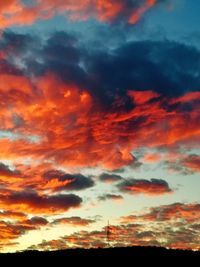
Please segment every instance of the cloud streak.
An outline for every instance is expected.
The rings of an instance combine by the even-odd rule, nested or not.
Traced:
[[[163,1],[155,0],[115,0],[117,1],[111,0],[89,0],[85,1],[81,0],[77,0],[71,1],[67,0],[57,1],[57,2],[50,0],[37,1],[33,1],[33,5],[29,5],[17,0],[10,0],[5,3],[2,1],[0,2],[1,22],[1,28],[6,28],[15,25],[27,25],[35,23],[38,20],[47,20],[57,15],[68,16],[72,20],[86,20],[92,18],[105,22],[115,21],[121,18],[131,24],[135,24],[147,11]]]
[[[93,223],[95,223],[95,220],[91,219],[86,219],[76,216],[72,217],[65,217],[58,219],[57,219],[52,222],[53,226],[54,224],[56,225],[61,224],[68,225],[74,227],[79,227],[84,226],[82,227],[88,226]]]

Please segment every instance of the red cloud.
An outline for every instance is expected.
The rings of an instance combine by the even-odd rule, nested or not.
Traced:
[[[143,158],[143,161],[149,163],[153,163],[157,162],[161,160],[161,156],[158,154],[151,154],[147,153],[149,154],[145,154]]]
[[[1,28],[6,28],[15,25],[25,25],[34,23],[37,19],[48,19],[58,14],[64,15],[68,15],[72,20],[83,20],[91,18],[95,18],[101,21],[112,21],[119,18],[123,18],[132,24],[136,23],[141,17],[144,13],[157,4],[158,0],[136,0],[132,1],[116,0],[75,0],[71,1],[67,0],[58,1],[46,0],[42,0],[37,1],[34,5],[30,6],[25,5],[17,0],[12,0],[6,1],[0,0],[0,14],[1,12],[0,20]]]
[[[8,139],[1,139],[0,144],[4,149],[0,151],[0,159],[22,159],[27,156],[40,161],[50,160],[54,163],[71,167],[90,167],[99,166],[111,170],[120,168],[133,163],[135,159],[131,152],[135,149],[142,147],[151,148],[158,148],[163,145],[166,149],[184,143],[185,146],[193,147],[197,147],[200,132],[199,125],[199,114],[200,108],[198,95],[195,93],[190,93],[188,99],[186,94],[184,100],[189,104],[192,98],[193,109],[189,112],[183,108],[179,97],[168,105],[174,105],[174,101],[177,101],[179,107],[169,110],[165,108],[165,99],[161,99],[156,93],[149,91],[137,92],[139,91],[130,91],[129,94],[135,106],[129,111],[118,110],[118,103],[116,99],[115,110],[105,111],[95,103],[93,98],[85,89],[85,91],[72,84],[61,82],[54,74],[49,74],[32,81],[25,77],[12,75],[2,76],[1,92],[0,96],[1,104],[1,127],[5,130],[13,129],[14,134],[18,135],[17,139],[12,141]],[[21,119],[21,124],[17,126],[14,116]],[[190,121],[190,127],[186,126],[188,121]],[[192,94],[196,97],[194,102],[193,99]],[[58,183],[55,179],[52,183]],[[6,105],[4,100],[6,97]]]
[[[182,165],[187,168],[193,170],[191,171],[200,172],[200,156],[198,155],[190,155],[186,157],[181,161],[181,163]]]

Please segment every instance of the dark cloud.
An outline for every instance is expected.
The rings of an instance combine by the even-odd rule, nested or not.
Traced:
[[[10,73],[8,74],[18,75],[22,75],[22,71],[18,69],[18,68],[14,66],[10,63],[4,59],[1,59],[0,57],[0,74],[6,74]]]
[[[101,201],[112,200],[116,201],[123,200],[123,197],[121,195],[111,194],[105,194],[100,196],[97,198]]]
[[[33,217],[30,219],[26,221],[24,221],[28,224],[35,226],[43,226],[48,224],[48,220],[44,219],[46,218],[36,216],[34,217]]]
[[[76,83],[82,88],[87,88],[95,99],[106,107],[113,108],[110,105],[116,98],[122,98],[121,104],[119,104],[118,109],[128,110],[132,108],[133,104],[127,94],[127,90],[135,89],[140,90],[153,90],[163,95],[171,97],[181,95],[189,91],[199,91],[200,85],[200,73],[196,73],[199,68],[200,56],[199,51],[194,48],[179,43],[167,41],[143,41],[139,42],[130,42],[112,51],[105,51],[89,53],[86,51],[75,49],[79,55],[79,61],[68,64],[70,58],[62,52],[62,44],[58,47],[50,47],[52,44],[48,44],[48,49],[56,51],[56,59],[45,60],[44,70],[54,71],[65,80]],[[43,48],[42,55],[46,55],[46,48]],[[83,63],[84,68],[80,67],[79,62]]]
[[[151,196],[157,196],[168,193],[172,193],[173,191],[169,186],[167,182],[161,179],[152,179],[149,181],[150,180],[140,179],[127,179],[117,185],[120,190],[120,191],[132,194],[143,194]]]
[[[38,42],[40,40],[35,38],[28,34],[22,34],[14,32],[9,30],[10,31],[3,31],[2,34],[0,44],[0,49],[6,52],[10,60],[10,56],[13,56],[22,55],[30,49],[30,46],[33,46],[34,40]]]
[[[13,170],[8,166],[3,163],[0,162],[0,178],[1,180],[1,176],[11,177],[15,176],[13,177],[19,177],[20,175],[20,171],[16,170]]]
[[[70,208],[74,208],[79,207],[82,201],[83,200],[79,197],[75,195],[71,194],[65,195],[67,194],[53,195],[49,196],[43,195],[38,195],[36,192],[32,191],[24,191],[20,192],[14,192],[8,195],[4,196],[4,195],[0,196],[0,207],[3,208],[5,207],[16,208],[20,211],[29,213],[38,214],[49,214],[58,213],[69,210]]]
[[[103,182],[110,183],[118,182],[119,181],[123,179],[121,176],[116,174],[102,173],[103,174],[99,175],[99,180]]]
[[[140,168],[143,164],[144,163],[140,162],[136,157],[135,160],[131,165],[130,163],[129,167],[134,170],[135,170]]]
[[[163,164],[164,168],[168,169],[170,171],[179,173],[183,175],[189,175],[193,173],[193,171],[188,168],[184,167],[181,163],[179,159],[178,161],[164,161]]]
[[[73,226],[87,226],[91,224],[96,222],[96,221],[92,219],[88,219],[82,218],[78,216],[74,216],[72,217],[65,217],[57,219],[52,222],[52,224],[65,224]]]
[[[189,170],[195,172],[200,172],[200,155],[194,154],[190,155],[189,155],[182,160],[181,162],[183,167],[185,167]]]
[[[196,173],[198,173],[200,170],[200,156],[197,154],[181,154],[179,157],[171,160],[164,161],[163,164],[166,168],[174,172],[180,173],[184,175],[190,175]]]
[[[194,48],[179,43],[168,41],[150,41],[146,41],[130,42],[112,51],[112,53],[92,55],[86,64],[89,72],[93,78],[93,89],[96,95],[100,97],[106,96],[110,99],[118,94],[123,96],[128,89],[146,90],[150,89],[167,96],[173,97],[174,96],[181,95],[188,91],[199,91],[200,83],[200,73],[196,70],[199,69],[200,55],[199,51]]]
[[[83,190],[94,186],[94,182],[91,177],[87,177],[81,174],[68,174],[58,170],[51,170],[44,173],[43,176],[47,182],[54,179],[54,180],[57,179],[57,184],[55,181],[54,187],[53,185],[52,190],[56,191],[69,190]],[[63,183],[62,184],[61,186],[59,182]]]
[[[189,91],[199,91],[200,85],[200,73],[198,72],[200,59],[200,53],[196,48],[179,43],[167,40],[161,41],[152,41],[148,40],[131,42],[127,42],[119,47],[111,50],[107,48],[104,50],[93,49],[90,53],[86,48],[80,47],[78,37],[64,32],[58,32],[49,37],[46,42],[37,41],[28,35],[17,34],[10,32],[4,34],[2,38],[8,47],[12,44],[15,55],[9,52],[10,59],[18,54],[23,53],[23,63],[25,67],[23,69],[27,74],[34,73],[38,75],[44,74],[45,72],[52,71],[66,81],[75,83],[82,88],[87,89],[97,100],[106,105],[112,103],[117,97],[123,97],[123,108],[131,108],[132,104],[127,94],[127,90],[152,90],[170,97],[182,95]],[[30,49],[37,42],[37,49]],[[29,53],[25,53],[28,47]]]

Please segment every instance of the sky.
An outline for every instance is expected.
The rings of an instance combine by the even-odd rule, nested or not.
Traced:
[[[199,0],[14,0],[0,0],[0,252],[12,252],[32,249],[43,250],[54,250],[70,248],[94,248],[112,246],[161,246],[172,248],[200,250],[200,89],[200,33]],[[109,239],[106,234],[109,221]]]

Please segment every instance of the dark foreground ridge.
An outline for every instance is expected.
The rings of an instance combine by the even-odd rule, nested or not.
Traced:
[[[37,262],[39,263],[48,261],[50,263],[57,263],[61,261],[67,262],[71,261],[75,263],[75,262],[79,262],[82,260],[88,260],[91,262],[95,263],[94,260],[97,260],[96,263],[104,262],[106,260],[111,260],[111,262],[122,262],[127,261],[145,263],[153,263],[157,266],[161,266],[161,260],[163,260],[162,264],[168,262],[172,263],[176,260],[184,261],[189,260],[190,263],[200,259],[200,251],[178,250],[167,249],[163,248],[151,247],[128,247],[124,248],[90,249],[71,249],[55,251],[44,251],[46,252],[38,251],[27,251],[15,253],[0,254],[0,260],[5,261],[3,260],[12,261],[18,261],[22,262],[27,259],[29,263]]]

